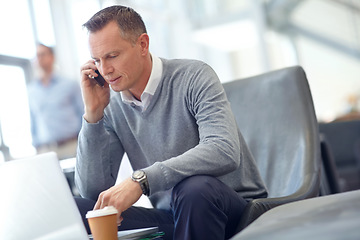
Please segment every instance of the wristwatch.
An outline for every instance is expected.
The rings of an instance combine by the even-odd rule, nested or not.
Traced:
[[[133,181],[137,182],[139,183],[141,188],[144,195],[149,196],[149,187],[147,178],[146,173],[142,170],[137,170],[135,171],[134,171],[131,177]]]

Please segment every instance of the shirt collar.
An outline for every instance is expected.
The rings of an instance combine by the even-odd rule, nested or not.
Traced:
[[[55,84],[59,81],[58,78],[58,76],[54,74],[52,74],[51,78],[50,76],[50,81],[48,85],[46,85],[46,87],[51,86]],[[36,82],[36,84],[41,86],[44,87],[43,83],[42,82],[41,78],[37,78],[35,82]]]
[[[159,57],[155,56],[152,56],[152,69],[151,74],[149,78],[149,80],[145,88],[144,93],[147,93],[151,95],[154,95],[157,87],[161,79],[163,66],[161,61]]]
[[[150,76],[147,84],[141,96],[141,102],[134,98],[134,97],[128,90],[120,92],[121,96],[123,102],[129,104],[134,104],[134,103],[139,106],[141,106],[143,101],[148,99],[148,95],[153,96],[161,79],[162,74],[163,66],[161,59],[157,56],[151,55],[152,59],[152,68]]]

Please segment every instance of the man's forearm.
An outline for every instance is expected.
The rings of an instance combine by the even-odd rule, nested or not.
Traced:
[[[110,151],[110,135],[105,130],[103,126],[103,120],[98,123],[94,124],[83,123],[83,127],[80,132],[79,137],[75,177],[76,184],[82,196],[96,200],[99,193],[104,190],[115,184],[117,173],[114,169],[118,170],[121,159],[119,160],[108,154]],[[120,146],[117,152],[118,156],[122,156],[119,150],[123,149]]]

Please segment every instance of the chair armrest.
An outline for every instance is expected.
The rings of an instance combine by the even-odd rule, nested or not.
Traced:
[[[301,200],[309,198],[316,197],[319,195],[319,191],[320,173],[314,173],[312,174],[308,174],[302,186],[294,193],[290,195],[283,197],[264,198],[254,199],[249,202],[242,214],[242,219],[241,219],[236,232],[239,232],[250,224],[255,220],[261,215],[267,211],[273,208],[284,204]]]

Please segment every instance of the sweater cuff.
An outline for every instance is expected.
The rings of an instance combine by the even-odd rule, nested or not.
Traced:
[[[98,132],[103,130],[104,118],[100,119],[99,121],[95,123],[91,123],[87,122],[85,118],[83,116],[82,121],[82,130],[86,132],[87,133],[91,134],[98,133]]]
[[[161,162],[155,162],[154,164],[148,167],[143,169],[143,170],[146,174],[148,180],[149,188],[149,194],[150,196],[155,193],[160,191],[164,191],[168,189],[169,188],[169,184],[168,177],[165,170],[164,170]]]

